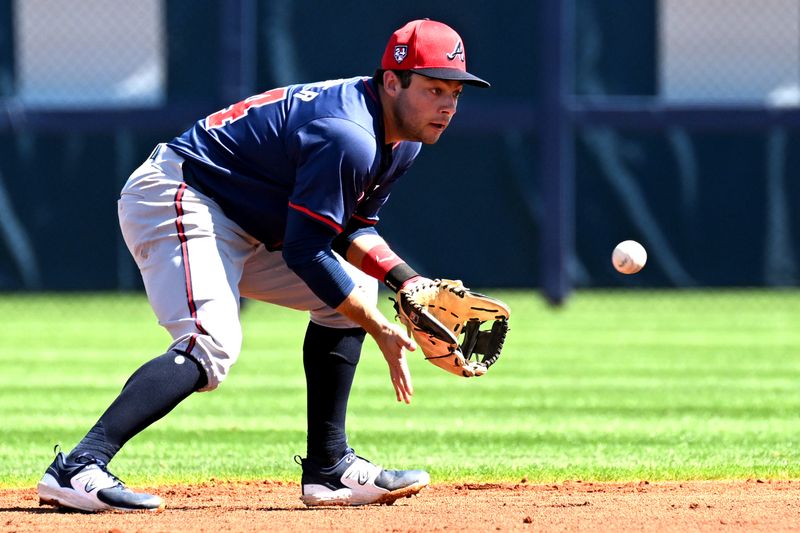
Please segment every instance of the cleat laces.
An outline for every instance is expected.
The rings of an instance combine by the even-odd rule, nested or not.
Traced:
[[[109,471],[105,462],[90,455],[79,455],[73,462],[87,466],[91,464],[95,465],[106,475],[113,481],[115,482],[115,485],[106,488],[115,488],[126,489],[125,483],[118,477]]]

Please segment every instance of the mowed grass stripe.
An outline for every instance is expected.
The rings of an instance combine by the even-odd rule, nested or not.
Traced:
[[[367,341],[351,399],[349,440],[359,453],[389,467],[427,467],[436,480],[629,480],[633,479],[800,478],[797,446],[800,366],[800,293],[796,291],[581,291],[563,309],[550,310],[534,292],[488,290],[512,305],[512,330],[500,361],[485,378],[466,380],[445,373],[411,354],[416,393],[411,406],[396,403],[385,364],[373,343]],[[0,298],[0,314],[5,322],[0,349],[0,411],[5,425],[0,445],[0,485],[32,486],[50,460],[56,441],[68,449],[76,443],[118,392],[130,373],[169,344],[142,295],[69,295],[5,295]],[[113,462],[114,471],[130,482],[195,482],[210,479],[298,479],[299,469],[290,459],[305,448],[305,395],[301,349],[307,318],[302,313],[253,303],[243,311],[245,342],[242,357],[218,392],[195,395],[130,443]],[[388,315],[393,314],[386,299],[381,304]]]

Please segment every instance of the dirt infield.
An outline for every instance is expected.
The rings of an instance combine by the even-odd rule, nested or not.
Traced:
[[[625,484],[568,482],[549,485],[515,484],[511,485],[477,484],[434,485],[413,498],[400,500],[391,506],[371,506],[348,508],[307,509],[299,500],[298,485],[269,482],[211,482],[200,485],[159,487],[149,490],[167,499],[167,509],[159,513],[109,513],[93,515],[61,512],[49,507],[40,507],[34,490],[0,490],[0,532],[48,531],[115,532],[154,531],[335,531],[495,531],[499,530],[558,531],[800,531],[800,481],[752,481],[734,482],[631,483]]]

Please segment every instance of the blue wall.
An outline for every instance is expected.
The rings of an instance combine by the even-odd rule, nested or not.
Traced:
[[[168,33],[168,108],[144,126],[125,115],[103,127],[87,127],[85,112],[74,126],[64,115],[42,127],[21,119],[0,129],[0,180],[22,242],[7,222],[0,236],[0,290],[35,289],[123,289],[140,287],[139,276],[121,241],[116,220],[116,194],[129,173],[148,155],[153,145],[180,133],[191,121],[228,104],[233,90],[237,98],[287,83],[372,74],[390,32],[412,18],[428,17],[450,23],[464,36],[470,70],[493,83],[489,91],[467,88],[453,126],[436,146],[426,147],[383,213],[379,229],[402,255],[430,277],[457,277],[474,286],[531,287],[540,283],[539,222],[549,206],[542,204],[536,116],[541,73],[536,29],[540,3],[527,1],[438,3],[410,1],[377,8],[373,2],[253,2],[252,36],[242,78],[231,90],[229,58],[220,55],[231,35],[218,31],[225,23],[222,2],[173,0],[165,3]],[[796,134],[777,131],[731,131],[698,133],[675,128],[665,131],[637,132],[608,128],[579,128],[574,135],[575,163],[576,251],[570,275],[577,286],[793,285],[797,283],[798,185],[791,177],[799,166]],[[576,3],[574,89],[577,94],[653,95],[656,89],[656,1],[605,0],[600,3],[583,0]],[[623,278],[610,269],[610,252],[616,242],[631,238],[642,241],[650,252],[650,264],[639,276]],[[0,2],[0,101],[13,93],[11,1]],[[0,121],[12,106],[0,106]]]

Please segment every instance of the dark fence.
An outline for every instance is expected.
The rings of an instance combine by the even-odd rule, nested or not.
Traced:
[[[449,23],[464,36],[470,69],[494,84],[490,91],[466,90],[453,126],[436,146],[426,147],[384,211],[379,229],[401,254],[427,275],[459,278],[474,286],[543,287],[550,300],[559,301],[575,286],[795,286],[798,279],[798,182],[790,178],[797,170],[798,80],[797,1],[716,0],[700,3],[687,0],[464,1],[456,5],[415,0],[386,6],[360,1],[124,0],[1,0],[0,5],[0,289],[126,289],[140,287],[138,275],[118,232],[115,201],[122,183],[156,143],[178,134],[196,119],[255,92],[290,83],[372,74],[390,32],[410,19],[427,17]],[[637,239],[649,249],[650,261],[643,273],[626,278],[611,270],[610,249],[624,239]]]

